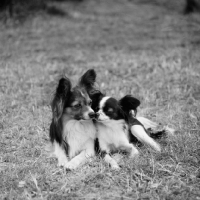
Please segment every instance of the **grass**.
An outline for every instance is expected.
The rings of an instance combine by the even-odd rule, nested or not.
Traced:
[[[1,24],[0,37],[0,103],[0,199],[46,199],[50,200],[61,199],[184,199],[200,200],[200,194],[200,95],[200,41],[199,16],[195,14],[184,17],[181,12],[183,5],[181,1],[163,1],[164,4],[144,1],[104,1],[96,1],[88,0],[82,3],[74,5],[69,2],[59,2],[56,6],[63,9],[68,15],[61,17],[39,14],[21,24],[11,20]],[[145,116],[155,121],[176,129],[176,135],[163,138],[159,141],[162,146],[162,153],[157,153],[144,146],[140,148],[141,156],[137,162],[123,157],[120,163],[122,167],[120,171],[112,171],[103,160],[96,158],[75,171],[67,171],[57,167],[57,159],[50,157],[45,148],[49,141],[48,135],[51,118],[50,101],[60,75],[65,74],[75,81],[89,68],[94,68],[97,72],[99,85],[103,91],[118,98],[130,93],[139,98],[142,103],[140,113]]]

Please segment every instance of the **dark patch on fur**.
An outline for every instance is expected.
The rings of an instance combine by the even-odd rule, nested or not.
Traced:
[[[64,139],[62,142],[62,145],[65,151],[66,155],[69,155],[69,145]]]
[[[92,101],[92,109],[96,112],[98,112],[99,108],[99,103],[101,100],[105,95],[98,90],[93,90],[93,91],[89,93],[89,95]]]
[[[143,146],[143,144],[132,134],[130,128],[129,131],[129,135],[128,133],[129,137],[129,142],[137,145],[138,146]]]
[[[66,105],[66,101],[68,100],[68,96],[70,95],[71,91],[71,83],[68,78],[65,77],[60,79],[58,86],[55,93],[54,98],[51,105],[53,118],[50,127],[50,133],[49,133],[52,144],[55,139],[60,145],[62,141],[62,128],[63,130],[62,124],[62,120],[61,118],[63,114],[63,111]]]
[[[101,158],[105,158],[105,157],[108,153],[105,151],[101,151],[101,155],[100,153]]]
[[[165,129],[158,131],[155,132],[151,129],[147,129],[147,132],[151,138],[155,139],[159,139],[163,137],[166,137],[167,135],[167,133]]]
[[[134,110],[135,112],[135,116],[137,112],[137,107],[140,105],[140,101],[132,96],[131,95],[127,95],[125,96],[121,99],[119,100],[119,104],[120,104],[123,111],[128,115],[131,110]]]
[[[100,149],[99,141],[97,137],[95,140],[95,153],[102,158],[105,158],[106,154],[109,154],[105,151]]]
[[[129,126],[138,125],[139,125],[143,126],[144,130],[145,129],[143,125],[142,123],[130,114],[128,116],[128,122]]]
[[[111,119],[117,120],[121,119],[125,119],[127,120],[125,115],[123,111],[118,103],[119,102],[115,99],[111,97],[111,98],[108,99],[105,103],[105,104],[103,108],[103,112]],[[112,109],[112,111],[109,110]]]

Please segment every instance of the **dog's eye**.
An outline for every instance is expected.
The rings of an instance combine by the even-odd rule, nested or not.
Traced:
[[[73,108],[77,109],[81,108],[81,104],[77,104],[73,106]]]
[[[112,107],[111,109],[110,107],[107,112],[112,113],[113,111]]]

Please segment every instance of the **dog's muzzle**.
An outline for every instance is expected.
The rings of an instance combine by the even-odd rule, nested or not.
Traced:
[[[95,115],[95,119],[98,119],[100,115],[99,113],[95,113],[96,117]]]
[[[89,117],[92,119],[96,119],[97,120],[100,114],[98,113],[91,112],[93,113],[89,113]]]
[[[96,114],[98,113],[92,112],[88,114],[91,119],[96,119]]]

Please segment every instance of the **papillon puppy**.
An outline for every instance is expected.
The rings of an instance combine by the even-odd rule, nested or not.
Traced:
[[[147,133],[146,129],[155,129],[157,126],[157,124],[146,118],[142,117],[136,117],[137,109],[140,104],[139,100],[129,95],[124,96],[122,99],[118,100],[112,97],[107,96],[97,89],[94,86],[96,79],[96,74],[94,70],[91,69],[93,78],[90,79],[95,82],[89,84],[92,87],[88,87],[87,91],[89,95],[92,100],[92,108],[96,114],[95,118],[97,131],[97,138],[101,153],[104,157],[105,161],[110,164],[112,168],[118,169],[119,167],[117,163],[110,155],[111,152],[120,151],[120,150],[125,151],[129,153],[130,157],[137,157],[139,153],[137,149],[133,144],[139,140],[142,143],[144,143],[151,147],[155,150],[159,152],[161,151],[160,145],[156,142]],[[162,135],[165,131],[157,134],[158,136]],[[157,135],[155,133],[154,137]]]
[[[153,148],[157,151],[161,151],[160,145],[153,140],[146,132],[146,128],[152,128],[154,125],[154,123],[147,119],[143,117],[139,118],[140,117],[136,118],[137,108],[140,104],[140,101],[130,95],[126,95],[126,96],[119,100],[112,97],[106,96],[99,92],[93,95],[92,94],[93,103],[92,107],[96,113],[97,138],[98,138],[100,148],[104,155],[105,161],[110,164],[112,168],[116,169],[120,168],[117,163],[110,155],[111,152],[119,151],[123,151],[128,152],[131,158],[136,158],[139,153],[137,149],[133,144],[136,138],[143,143],[147,144]]]
[[[53,146],[54,154],[58,160],[58,165],[70,169],[74,169],[85,162],[87,158],[91,157],[95,155],[94,141],[96,137],[96,128],[92,120],[97,116],[91,107],[92,103],[87,91],[91,90],[95,81],[96,74],[93,70],[89,70],[81,77],[78,83],[75,87],[72,87],[71,81],[66,77],[60,79],[57,88],[51,105],[53,114],[52,121],[50,127],[50,140]]]

